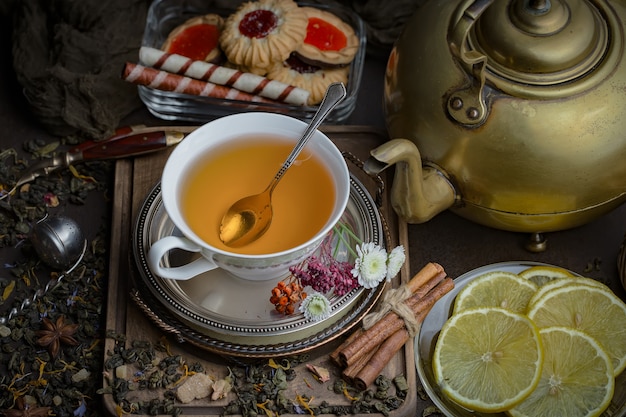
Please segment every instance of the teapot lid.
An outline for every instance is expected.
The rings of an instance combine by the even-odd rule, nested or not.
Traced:
[[[605,55],[608,47],[610,30],[609,25],[599,10],[587,1],[581,0],[513,0],[493,2],[478,19],[468,37],[470,48],[479,51],[488,58],[487,65],[490,72],[511,82],[535,85],[549,85],[566,82],[580,77],[592,71]]]

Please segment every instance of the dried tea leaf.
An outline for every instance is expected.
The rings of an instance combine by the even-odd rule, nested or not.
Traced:
[[[14,289],[16,284],[15,280],[12,280],[5,288],[3,291],[2,298],[3,300],[7,300],[9,296],[10,296]]]
[[[33,152],[35,156],[39,157],[43,157],[47,155],[51,154],[55,151],[56,151],[60,144],[59,140],[58,141],[52,142],[40,147]]]
[[[306,364],[306,368],[313,374],[315,378],[318,382],[322,383],[326,382],[330,380],[330,373],[328,369],[319,366],[308,364]]]
[[[423,410],[422,417],[438,416],[442,416],[443,414],[437,407],[433,406],[428,406]]]

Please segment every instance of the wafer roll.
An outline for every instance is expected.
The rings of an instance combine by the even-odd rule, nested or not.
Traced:
[[[151,68],[146,67],[138,64],[127,62],[124,67],[122,73],[122,79],[126,81],[156,89],[194,95],[234,100],[258,102],[275,103],[275,101],[262,97],[241,91],[237,89],[219,85]]]
[[[176,54],[170,54],[155,48],[141,47],[139,54],[140,62],[144,65],[157,69],[211,83],[234,88],[241,91],[289,104],[306,105],[310,93],[303,89],[251,73],[244,72],[202,61],[193,60],[184,56]]]

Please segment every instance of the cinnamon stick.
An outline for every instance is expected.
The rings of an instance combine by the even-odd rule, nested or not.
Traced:
[[[398,329],[387,329],[388,322],[393,316],[398,317],[395,313],[390,313],[377,323],[365,332],[351,344],[339,352],[338,358],[343,366],[349,366],[361,356],[370,350],[370,346],[375,346],[379,344]],[[406,284],[413,294],[433,279],[445,273],[443,267],[439,264],[430,262],[414,275],[412,279]],[[375,342],[369,341],[375,336]]]
[[[403,327],[404,327],[404,320],[398,316],[395,312],[389,312],[373,326],[368,329],[357,339],[351,344],[339,352],[339,359],[344,366],[349,366],[355,362],[361,356],[365,354],[376,346],[380,345],[383,341]],[[441,273],[438,272],[435,276],[430,278],[422,287],[426,286],[427,290],[434,289],[444,281],[445,272]],[[417,308],[421,304],[421,300],[427,296],[418,296],[414,294],[406,301],[408,306],[412,309]],[[452,281],[449,277],[448,280]]]
[[[354,383],[357,376],[366,365],[375,353],[376,353],[377,349],[375,348],[368,352],[358,358],[354,363],[347,367],[343,369],[342,375],[343,379],[350,383]]]
[[[357,375],[353,382],[357,389],[364,390],[374,381],[391,359],[398,351],[409,339],[409,332],[405,329],[401,329],[385,340],[376,351]]]
[[[445,271],[444,269],[440,264],[431,262],[425,265],[421,270],[417,272],[414,276],[406,285],[408,286],[412,293],[414,293],[431,279],[436,276]]]
[[[412,293],[419,294],[421,297],[429,291],[442,279],[445,274],[441,265],[431,262],[419,271],[407,284]],[[351,364],[344,369],[341,375],[347,382],[353,382],[358,374],[368,362],[374,353],[376,353],[376,349],[370,349],[369,351],[361,355]],[[340,355],[341,351],[352,344],[358,338],[365,332],[362,328],[355,332],[330,354],[330,358],[337,366],[342,366]]]
[[[363,390],[367,388],[376,378],[395,355],[405,344],[410,339],[410,335],[406,329],[401,329],[388,338],[378,349],[374,351],[366,364],[352,381],[358,389]],[[416,319],[421,324],[431,308],[429,308],[419,313]]]
[[[351,344],[355,340],[365,331],[361,327],[347,337],[342,343],[329,354],[330,359],[334,364],[338,366],[342,366],[339,356],[340,351]]]
[[[387,365],[395,355],[410,338],[408,331],[402,328],[391,336],[377,349],[372,353],[370,358],[366,364],[352,381],[357,388],[362,390],[367,388],[375,379]],[[416,315],[416,321],[421,324],[434,305],[434,303],[454,288],[454,283],[452,279],[447,278],[428,294],[420,305],[421,310]]]

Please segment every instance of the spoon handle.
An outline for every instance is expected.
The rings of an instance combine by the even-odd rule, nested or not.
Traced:
[[[294,162],[313,134],[327,116],[346,96],[347,92],[344,84],[340,82],[329,84],[324,97],[320,105],[303,134],[275,176],[268,188],[273,189],[276,184],[282,177],[286,171]]]

